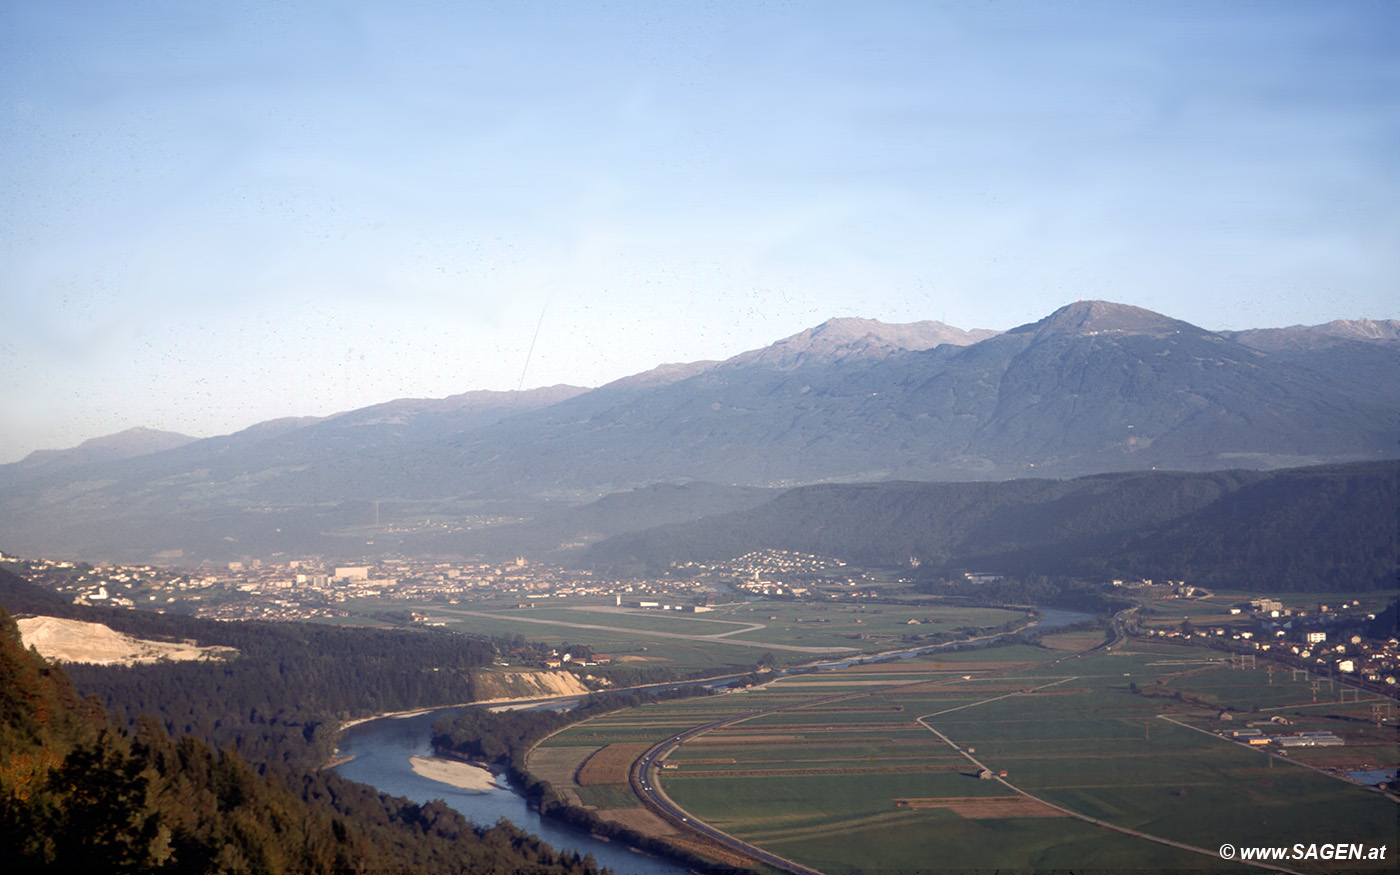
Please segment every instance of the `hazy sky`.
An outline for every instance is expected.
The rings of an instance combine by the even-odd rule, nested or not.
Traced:
[[[1037,319],[1081,295],[1145,306],[1214,330],[1400,316],[1400,2],[1282,1],[792,2],[139,2],[5,0],[0,18],[0,463],[141,424],[206,437],[282,415],[321,415],[395,398],[568,383],[592,386],[666,362],[726,358],[840,315],[1003,329]]]

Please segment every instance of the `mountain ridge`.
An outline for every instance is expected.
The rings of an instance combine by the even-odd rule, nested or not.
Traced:
[[[1357,342],[1390,345],[1400,344],[1400,320],[1372,320],[1363,318],[1355,320],[1339,319],[1317,325],[1296,325],[1282,328],[1241,330],[1221,333],[1231,339],[1255,348],[1270,351],[1310,349],[1350,342]]]
[[[805,366],[859,359],[879,359],[902,352],[927,350],[943,344],[966,346],[1001,333],[985,329],[965,330],[931,320],[903,323],[885,323],[878,320],[853,317],[831,318],[817,326],[779,340],[766,347],[739,354],[721,363],[719,367],[732,368],[760,365],[789,370]]]
[[[73,447],[58,449],[44,449],[33,451],[14,464],[28,468],[63,466],[134,457],[173,448],[197,441],[198,438],[172,431],[137,426],[118,432],[88,439]]]
[[[324,416],[287,417],[262,421],[222,437],[264,435],[293,430],[325,421],[361,424],[395,424],[401,417],[452,410],[508,410],[514,406],[535,409],[608,388],[641,389],[669,385],[721,367],[761,363],[789,368],[863,358],[883,358],[895,353],[932,349],[941,344],[966,347],[1000,335],[1089,336],[1105,333],[1134,334],[1167,333],[1185,328],[1203,335],[1214,335],[1263,352],[1305,351],[1352,342],[1400,348],[1400,320],[1340,319],[1315,325],[1212,331],[1138,307],[1101,300],[1078,301],[1061,307],[1040,320],[1001,331],[989,329],[961,329],[932,319],[899,324],[857,317],[833,317],[816,326],[724,360],[667,363],[590,388],[563,384],[520,391],[471,390],[439,398],[398,398]],[[144,438],[153,445],[157,436],[168,440],[166,445],[120,452],[128,458],[204,440],[175,432],[139,426],[89,439],[74,447],[35,450],[17,462],[0,465],[0,469],[18,465],[34,466],[80,449],[117,446],[127,439]]]
[[[1379,329],[1357,342],[1354,330],[1332,323],[1325,346],[1271,335],[1279,351],[1265,350],[1148,310],[1091,300],[1067,305],[1040,320],[964,345],[952,343],[940,322],[891,326],[871,320],[836,320],[717,364],[668,365],[591,390],[559,386],[522,393],[465,393],[445,399],[404,399],[323,418],[275,421],[151,454],[45,472],[0,465],[0,531],[8,532],[9,548],[42,555],[238,554],[257,549],[333,549],[369,501],[435,509],[490,506],[511,519],[528,520],[549,503],[575,506],[655,483],[705,482],[727,487],[787,488],[810,483],[892,480],[975,481],[1158,469],[1278,468],[1388,458],[1394,454],[1395,412],[1400,409],[1400,346]],[[586,537],[616,532],[572,519],[564,528]]]

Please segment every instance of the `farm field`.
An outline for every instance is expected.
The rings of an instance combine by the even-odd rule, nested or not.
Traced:
[[[699,615],[598,605],[553,602],[547,606],[509,608],[364,600],[357,605],[364,610],[421,611],[459,631],[470,634],[493,636],[519,635],[553,644],[589,645],[595,652],[611,654],[616,662],[686,669],[747,670],[766,652],[771,652],[779,664],[800,664],[819,658],[878,652],[939,643],[1029,622],[1032,615],[1022,611],[937,603],[912,607],[786,602],[765,602],[725,605]]]
[[[1392,869],[1396,865],[1397,809],[1395,800],[1294,761],[1342,771],[1362,763],[1396,764],[1395,725],[1366,729],[1375,696],[1316,708],[1311,681],[1275,670],[1232,668],[1212,650],[1134,640],[1118,650],[1071,656],[1066,650],[1020,646],[951,653],[788,677],[745,692],[650,706],[589,720],[553,737],[533,753],[530,766],[558,763],[549,779],[601,811],[639,805],[627,786],[625,755],[695,726],[784,706],[703,732],[671,751],[653,778],[689,815],[752,844],[828,872],[997,868],[1045,868],[1215,870],[1231,866],[1213,853],[1220,845],[1263,846],[1337,842],[1387,845],[1389,858],[1356,868]],[[1294,749],[1286,759],[1220,736],[1220,732],[1272,717],[1290,720],[1287,729],[1330,729],[1347,740],[1346,747]],[[1137,836],[1130,831],[1192,846],[1206,854]],[[1006,774],[1004,780],[978,778],[981,767]],[[1290,862],[1298,871],[1327,871],[1332,867]],[[1071,814],[1112,824],[1116,832]]]

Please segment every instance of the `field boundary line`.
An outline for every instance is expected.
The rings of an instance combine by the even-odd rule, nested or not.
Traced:
[[[932,731],[937,732],[922,721],[927,717],[935,717],[992,702],[1024,694],[1029,691],[1034,691],[1051,687],[1074,680],[1082,679],[1078,676],[1072,676],[1026,690],[1018,690],[1002,695],[980,700],[919,717],[914,720]]]
[[[780,650],[801,653],[818,654],[834,654],[849,651],[858,653],[858,648],[846,646],[806,646],[736,640],[719,635],[700,635],[644,630],[526,617],[514,613],[478,611],[455,609],[441,609],[442,613],[457,616],[475,616],[505,622],[520,622],[626,634],[725,644],[771,650]]]
[[[1136,830],[1086,815],[1037,796],[1013,784],[993,771],[974,756],[948,738],[941,732],[924,722],[927,717],[935,717],[948,712],[943,711],[916,719],[930,732],[957,751],[980,770],[990,773],[992,778],[1015,793],[1060,811],[1074,818],[1123,834],[1190,851],[1219,860],[1218,852],[1160,836]],[[1303,875],[1295,870],[1258,861],[1240,860],[1232,862],[1244,863],[1254,867],[1297,875]],[[1002,696],[984,701],[994,701],[1008,696]],[[960,710],[973,705],[965,705],[953,710]],[[1063,682],[1073,678],[1065,678]]]

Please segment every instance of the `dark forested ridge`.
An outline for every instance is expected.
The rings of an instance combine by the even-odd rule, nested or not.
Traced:
[[[413,871],[429,873],[587,873],[597,870],[590,859],[556,852],[506,823],[481,831],[440,802],[420,806],[325,773],[289,774],[279,780],[260,774],[234,751],[217,751],[192,736],[172,738],[155,721],[143,721],[133,735],[112,722],[96,702],[82,699],[65,673],[24,649],[10,614],[0,607],[0,852],[8,871],[189,872],[244,870],[267,872]]]
[[[752,510],[620,536],[595,545],[588,558],[597,565],[645,565],[662,570],[672,562],[722,560],[767,547],[836,556],[854,562],[895,565],[917,559],[925,573],[955,570],[1182,579],[1208,585],[1265,591],[1345,591],[1393,588],[1397,554],[1396,509],[1400,504],[1400,463],[1388,461],[1274,471],[1154,472],[1092,476],[1070,480],[1021,480],[998,483],[912,483],[835,484],[796,488]]]

